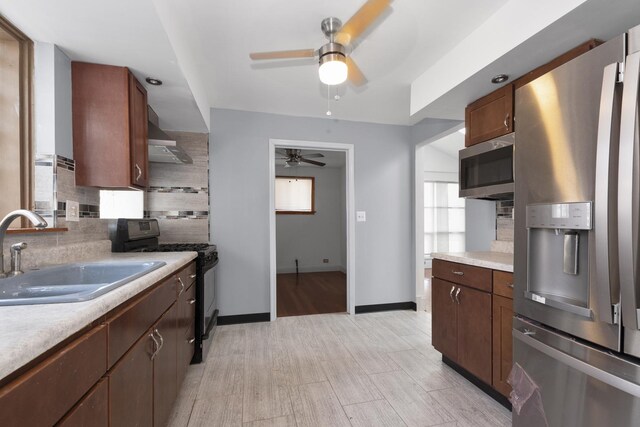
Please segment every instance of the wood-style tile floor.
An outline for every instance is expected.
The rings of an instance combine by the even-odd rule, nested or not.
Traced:
[[[441,362],[441,355],[431,347],[430,316],[427,312],[394,311],[351,316],[346,314],[326,314],[280,318],[274,322],[224,326],[217,328],[212,349],[205,363],[190,366],[170,423],[171,427],[222,426],[476,426],[484,427],[511,426],[511,413]]]

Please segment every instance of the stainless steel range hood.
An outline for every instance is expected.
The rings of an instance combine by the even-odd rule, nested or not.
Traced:
[[[159,128],[157,124],[157,116],[150,106],[148,109],[149,114],[148,131],[148,152],[149,162],[181,164],[192,164],[193,160],[182,148],[178,146],[176,141]]]

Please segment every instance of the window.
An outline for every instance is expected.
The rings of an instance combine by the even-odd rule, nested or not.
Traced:
[[[424,185],[424,228],[425,232],[424,243],[425,259],[431,259],[431,254],[435,252],[460,252],[465,250],[465,200],[458,197],[459,183],[427,181]]]
[[[5,183],[0,201],[0,218],[11,211],[20,208],[29,209],[33,208],[32,185],[31,181],[32,165],[31,139],[32,133],[31,121],[32,89],[33,44],[27,37],[7,21],[0,17],[0,150],[2,161],[0,165],[0,182]],[[15,221],[11,227],[20,227],[20,221]]]
[[[315,177],[277,176],[275,182],[275,208],[277,214],[315,214]]]

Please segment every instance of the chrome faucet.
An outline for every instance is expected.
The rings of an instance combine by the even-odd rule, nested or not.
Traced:
[[[39,215],[31,211],[21,209],[8,213],[0,222],[0,278],[6,278],[7,274],[4,269],[4,239],[9,226],[13,221],[21,216],[25,217],[31,221],[36,229],[42,229],[48,226],[47,222]]]

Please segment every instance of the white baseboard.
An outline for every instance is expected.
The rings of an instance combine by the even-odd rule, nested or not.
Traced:
[[[335,265],[324,264],[317,266],[299,266],[299,273],[317,272],[336,271],[340,271],[346,274],[346,267],[339,265]],[[277,268],[277,273],[280,274],[295,273],[296,271],[295,267],[292,268],[288,267]]]

